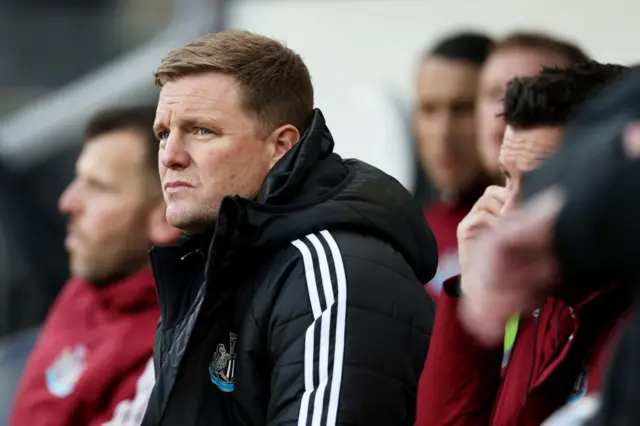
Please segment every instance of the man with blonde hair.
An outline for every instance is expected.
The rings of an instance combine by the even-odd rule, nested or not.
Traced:
[[[151,256],[163,316],[156,335],[154,357],[157,379],[142,425],[386,425],[413,425],[417,382],[426,356],[434,313],[432,303],[421,284],[433,278],[438,257],[434,237],[409,194],[395,179],[358,160],[344,160],[333,152],[334,142],[320,110],[315,109],[310,75],[300,56],[277,41],[244,31],[227,31],[204,37],[168,54],[154,74],[161,89],[154,128],[160,144],[159,165],[168,222],[185,233],[181,245],[153,248]]]
[[[587,61],[589,57],[580,47],[569,41],[541,32],[525,32],[512,32],[496,42],[490,54],[483,67],[479,82],[479,91],[476,108],[478,132],[478,146],[481,160],[486,171],[493,177],[496,182],[503,182],[503,178],[498,165],[498,158],[506,126],[506,122],[502,116],[502,100],[505,94],[508,82],[514,78],[535,76],[545,67],[564,67],[574,64]]]

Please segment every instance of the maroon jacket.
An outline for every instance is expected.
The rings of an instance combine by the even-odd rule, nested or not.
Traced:
[[[458,276],[446,282],[438,303],[437,313],[426,364],[419,383],[416,426],[462,425],[467,426],[537,426],[557,409],[566,404],[600,388],[600,383],[610,344],[627,313],[629,305],[628,289],[618,285],[612,285],[569,303],[570,298],[548,297],[541,308],[532,313],[521,315],[518,333],[509,358],[503,367],[503,347],[492,350],[481,347],[462,327],[457,316],[458,302],[457,292]]]
[[[459,269],[457,239],[457,226],[467,214],[484,191],[489,182],[486,178],[480,177],[473,187],[461,195],[443,195],[437,200],[429,204],[424,210],[425,217],[436,239],[438,247],[438,269],[436,275],[425,287],[436,302],[443,284],[446,279],[459,274]]]
[[[151,270],[147,269],[122,281],[103,288],[97,288],[82,280],[72,279],[67,283],[51,309],[35,348],[25,368],[17,395],[10,422],[10,426],[94,426],[101,425],[112,417],[115,408],[120,401],[133,398],[136,393],[136,383],[151,357],[155,330],[160,315],[153,277]]]

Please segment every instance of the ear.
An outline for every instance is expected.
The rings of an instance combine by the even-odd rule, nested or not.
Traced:
[[[270,164],[271,168],[300,140],[301,135],[297,128],[293,125],[287,124],[276,129],[269,137],[269,143],[273,144],[272,156]]]
[[[151,209],[148,224],[149,228],[148,232],[150,241],[155,245],[167,245],[174,244],[181,235],[181,231],[177,228],[172,227],[167,223],[166,216],[166,206],[164,200],[160,199]]]

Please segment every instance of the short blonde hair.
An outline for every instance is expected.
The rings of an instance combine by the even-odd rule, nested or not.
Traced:
[[[285,124],[293,124],[302,134],[308,125],[313,113],[314,94],[309,71],[299,55],[281,43],[268,37],[241,30],[229,30],[207,35],[171,52],[164,58],[154,74],[156,86],[161,87],[168,82],[184,76],[212,72],[219,72],[233,77],[238,82],[243,109],[258,119],[261,133],[266,134]]]
[[[568,41],[540,32],[514,32],[497,41],[493,48],[493,52],[509,49],[529,48],[558,55],[565,59],[569,65],[588,61],[589,57],[580,47]]]

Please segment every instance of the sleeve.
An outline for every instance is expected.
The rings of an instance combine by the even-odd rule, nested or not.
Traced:
[[[342,239],[340,247],[330,232],[323,231],[293,242],[298,260],[287,274],[273,307],[270,322],[269,350],[273,363],[267,421],[268,426],[291,425],[413,425],[418,379],[426,357],[434,314],[433,302],[402,257],[388,246],[372,238],[363,241]]]
[[[458,310],[459,278],[455,277],[445,282],[444,289],[439,298],[431,344],[425,367],[420,379],[418,391],[416,426],[453,426],[457,425],[472,426],[484,426],[489,425],[501,377],[501,368],[503,351],[501,346],[494,350],[488,350],[475,342],[462,326],[458,318]]]

